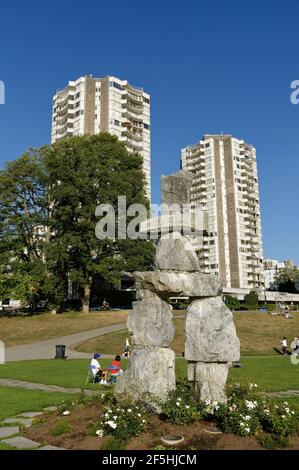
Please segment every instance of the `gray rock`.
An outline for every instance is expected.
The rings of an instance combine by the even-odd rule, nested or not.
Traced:
[[[173,232],[165,236],[161,237],[156,250],[155,263],[158,270],[191,271],[199,271],[200,269],[199,261],[195,251],[188,239],[177,232]]]
[[[36,450],[64,450],[66,449],[50,445],[46,445],[46,446],[41,447]]]
[[[161,193],[162,203],[169,205],[173,204],[177,204],[181,205],[190,203],[191,192],[191,188],[193,176],[191,172],[182,170],[170,175],[161,177]]]
[[[18,426],[12,426],[10,427],[0,427],[0,439],[2,439],[19,433],[20,431]]]
[[[32,424],[32,419],[27,419],[19,417],[15,417],[13,418],[8,418],[3,421],[4,424],[13,424],[15,423],[24,425],[26,427],[30,427]]]
[[[122,376],[120,376],[116,384],[114,392],[115,396],[118,401],[135,400],[141,399],[154,407],[159,411],[159,406],[156,402],[166,402],[169,393],[175,389],[175,354],[170,348],[146,348],[134,350],[130,358],[129,366]]]
[[[226,403],[227,399],[225,392],[225,388],[228,372],[228,364],[208,363],[197,362],[197,363],[188,363],[188,380],[195,384],[195,388],[198,394],[198,398],[201,400],[210,400],[210,402]]]
[[[49,412],[57,411],[57,406],[51,406],[44,408],[44,411]]]
[[[172,307],[168,304],[160,299],[156,294],[151,294],[154,296],[137,302],[133,302],[133,309],[128,318],[127,324],[129,332],[132,334],[132,344],[139,346],[162,347],[168,347],[172,341],[174,336],[174,328],[172,320]]]
[[[204,299],[195,301],[188,307],[185,328],[185,358],[189,361],[210,362],[227,362],[238,361],[240,357],[240,343],[237,336],[232,313],[226,306],[222,300],[221,296],[212,298]]]
[[[211,297],[220,295],[222,291],[222,287],[218,277],[208,274],[197,272],[180,272],[158,271],[151,272],[134,272],[133,275],[134,275],[137,289],[146,289],[154,292],[165,298],[172,296],[187,296],[197,298]]]
[[[34,418],[39,416],[43,414],[42,412],[24,412],[26,413],[22,413],[17,417],[30,418]]]
[[[10,438],[0,441],[11,447],[14,447],[18,449],[32,449],[37,448],[40,444],[24,437],[18,436],[16,437]]]

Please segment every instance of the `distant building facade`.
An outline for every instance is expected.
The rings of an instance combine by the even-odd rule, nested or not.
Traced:
[[[150,114],[150,95],[142,89],[131,86],[127,81],[111,76],[100,78],[94,78],[90,76],[83,76],[74,81],[70,81],[66,87],[54,95],[52,107],[52,125],[51,142],[53,143],[68,136],[88,134],[92,135],[102,132],[108,132],[118,137],[120,141],[124,142],[130,152],[136,151],[143,157],[143,168],[146,178],[146,188],[149,199],[151,195],[151,187]]]
[[[263,255],[258,180],[255,148],[244,141],[237,139],[230,135],[204,135],[203,139],[194,145],[183,148],[181,152],[181,168],[192,172],[194,176],[191,194],[191,204],[199,204],[208,215],[208,225],[203,238],[202,246],[197,249],[202,271],[219,276],[224,287],[231,288],[257,289],[263,287]]]

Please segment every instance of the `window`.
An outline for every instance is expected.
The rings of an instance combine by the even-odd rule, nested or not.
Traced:
[[[123,87],[119,84],[113,81],[111,82],[110,83],[110,87],[113,87],[120,90],[123,90]]]
[[[143,101],[148,104],[150,103],[150,100],[148,98],[144,97],[143,96]]]
[[[150,129],[150,125],[149,125],[145,123],[144,124],[144,128],[149,130]]]

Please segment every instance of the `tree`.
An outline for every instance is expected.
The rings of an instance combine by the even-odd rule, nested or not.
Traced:
[[[51,234],[47,260],[51,273],[50,280],[56,289],[56,302],[57,300],[57,288],[66,285],[66,276],[73,282],[78,283],[82,290],[82,307],[84,312],[88,312],[90,300],[92,282],[96,274],[100,274],[105,280],[115,283],[119,281],[120,274],[122,270],[148,269],[153,263],[154,248],[151,242],[139,240],[97,239],[95,235],[95,228],[98,220],[95,214],[96,208],[99,204],[110,204],[114,207],[117,221],[118,209],[118,196],[125,195],[127,207],[131,204],[137,203],[149,206],[145,193],[145,179],[142,167],[142,158],[137,154],[129,153],[123,143],[114,136],[104,133],[94,136],[70,137],[41,150],[41,156],[44,162],[48,179],[48,196],[50,203],[49,227]]]
[[[48,214],[46,190],[46,180],[39,154],[36,150],[31,149],[15,161],[7,163],[4,169],[0,171],[0,251],[1,295],[8,298],[14,297],[20,299],[35,309],[37,303],[43,295],[43,286],[46,276],[45,256],[46,252],[45,227],[47,223]]]
[[[284,292],[295,293],[299,291],[299,269],[291,263],[289,263],[283,268],[278,271],[275,277],[275,283],[279,291]]]
[[[238,310],[240,307],[240,303],[238,299],[226,293],[224,297],[225,303],[229,309],[234,310]]]
[[[245,295],[244,297],[244,301],[246,305],[247,305],[249,309],[255,310],[257,308],[258,304],[258,296],[256,292],[250,292],[250,293]]]

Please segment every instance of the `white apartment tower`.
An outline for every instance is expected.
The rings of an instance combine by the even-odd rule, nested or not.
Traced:
[[[52,143],[67,136],[89,134],[93,135],[102,132],[108,132],[118,137],[120,141],[123,141],[130,152],[137,152],[143,157],[143,167],[146,178],[147,194],[150,200],[151,186],[150,147],[150,96],[141,89],[132,86],[125,80],[121,80],[110,75],[104,78],[94,78],[90,76],[85,76],[69,82],[66,88],[56,93],[53,98],[52,119],[52,132],[51,139]]]
[[[241,140],[235,138],[230,135],[204,135],[203,139],[194,145],[188,146],[181,151],[181,167],[194,173],[191,200],[192,204],[199,204],[207,213],[207,229],[204,233],[203,244],[198,252],[201,267],[204,272],[211,273],[218,275],[224,287],[255,289],[263,286],[263,256],[258,181],[255,148]]]

